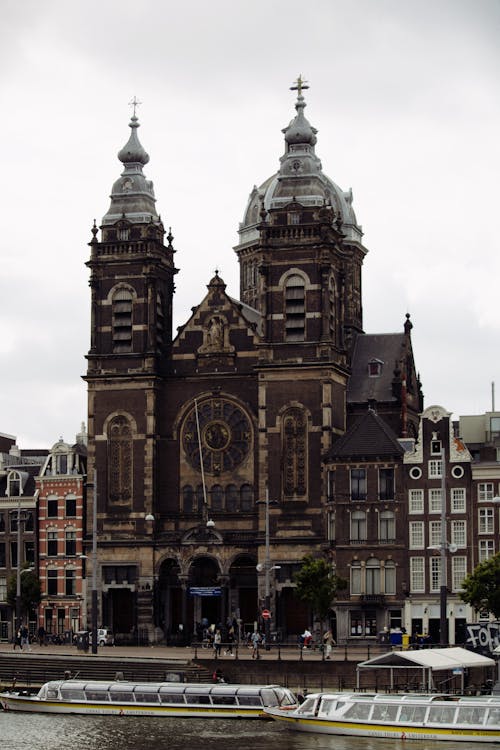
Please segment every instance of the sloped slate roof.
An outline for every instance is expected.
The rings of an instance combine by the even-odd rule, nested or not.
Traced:
[[[370,399],[374,399],[379,402],[392,402],[394,398],[392,387],[395,366],[401,359],[406,350],[407,342],[405,332],[399,333],[377,334],[361,334],[356,337],[351,363],[352,371],[348,386],[347,399],[349,403],[365,403]],[[368,363],[374,359],[382,362],[381,374],[376,377],[368,377]]]
[[[372,409],[368,409],[366,413],[357,420],[349,430],[334,443],[326,458],[330,460],[350,458],[359,458],[375,456],[402,455],[404,451],[399,442],[396,435],[383,419],[376,414]]]

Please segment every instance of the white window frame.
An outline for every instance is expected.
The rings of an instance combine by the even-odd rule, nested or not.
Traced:
[[[425,593],[425,557],[410,557],[410,591],[413,593]]]
[[[428,462],[428,479],[442,479],[443,463],[442,459],[430,459]]]
[[[424,521],[410,521],[409,524],[409,549],[425,549],[425,540]]]
[[[452,513],[462,513],[466,511],[466,488],[451,488],[450,497],[450,507]]]
[[[490,501],[494,498],[494,482],[479,482],[478,485],[478,502]]]
[[[478,534],[494,534],[494,507],[484,507],[478,509]]]
[[[485,561],[491,558],[495,553],[495,543],[493,539],[480,539],[478,545],[478,562],[480,563]]]
[[[440,547],[442,539],[441,534],[442,525],[441,520],[434,520],[429,522],[429,546],[433,548]]]
[[[465,520],[451,520],[451,543],[456,544],[457,547],[462,548],[467,548],[467,525]]]
[[[467,557],[460,555],[454,555],[451,559],[452,566],[451,564],[452,591],[457,592],[463,590],[463,581],[467,574]]]
[[[428,491],[428,501],[429,513],[441,513],[442,505],[442,492],[441,488],[430,488]]]
[[[441,557],[434,556],[429,558],[429,576],[430,592],[436,592],[440,591],[441,585]]]
[[[424,513],[424,489],[410,489],[409,492],[408,500],[409,514],[417,514]]]

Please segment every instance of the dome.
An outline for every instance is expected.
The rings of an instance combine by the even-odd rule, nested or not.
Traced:
[[[296,202],[306,207],[322,207],[329,204],[333,209],[333,222],[340,221],[340,229],[348,240],[362,242],[362,232],[352,207],[352,190],[344,191],[323,173],[321,161],[315,152],[316,138],[317,131],[304,116],[305,102],[301,91],[304,87],[300,87],[295,107],[297,114],[283,131],[285,143],[285,152],[280,159],[280,169],[258,187],[254,186],[248,202],[243,221],[240,225],[240,243],[245,244],[254,240],[259,236],[257,226],[261,221],[269,218],[268,214],[274,209],[282,208],[292,202]]]

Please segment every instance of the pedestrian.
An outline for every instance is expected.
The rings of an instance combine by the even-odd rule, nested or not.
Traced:
[[[300,638],[301,638],[301,642],[303,647],[306,648],[310,648],[311,646],[312,638],[312,634],[310,630],[306,627]]]
[[[46,631],[42,624],[38,629],[37,633],[39,645],[46,645],[46,640],[45,642],[46,635]]]
[[[213,643],[214,655],[216,659],[220,656],[222,643],[222,638],[220,628],[215,631]]]
[[[15,651],[17,645],[19,648],[21,652],[22,650],[21,633],[21,629],[18,629],[14,637],[13,642],[13,650]]]
[[[323,636],[323,642],[325,653],[325,658],[330,660],[331,650],[332,652],[332,647],[336,645],[336,643],[333,637],[332,633],[330,629],[328,629]]]
[[[259,648],[262,639],[260,634],[258,631],[254,631],[251,636],[252,652],[252,659],[260,659],[259,652]]]
[[[225,652],[224,651],[225,656],[227,654],[233,656],[233,652],[234,632],[234,628],[231,624],[231,626],[228,630],[227,637],[227,648]]]
[[[25,624],[23,625],[20,630],[21,640],[21,651],[25,645],[28,649],[31,653],[31,646],[29,640],[29,631]]]

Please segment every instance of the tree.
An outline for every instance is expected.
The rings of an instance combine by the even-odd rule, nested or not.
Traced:
[[[25,565],[21,572],[21,576],[20,580],[21,586],[21,619],[40,604],[41,598],[41,586],[39,578],[36,572],[29,569],[29,566]],[[9,605],[15,609],[16,605],[17,589],[17,573],[13,573],[8,581],[7,590],[7,601]]]
[[[302,559],[302,568],[293,576],[296,584],[295,595],[310,606],[313,616],[316,616],[323,626],[338,590],[347,588],[347,581],[333,574],[331,566],[325,558],[317,558],[307,555]]]
[[[500,553],[497,554],[479,564],[472,573],[467,576],[462,584],[463,590],[460,595],[462,600],[472,606],[476,611],[487,610],[495,615],[496,618],[500,618]]]

